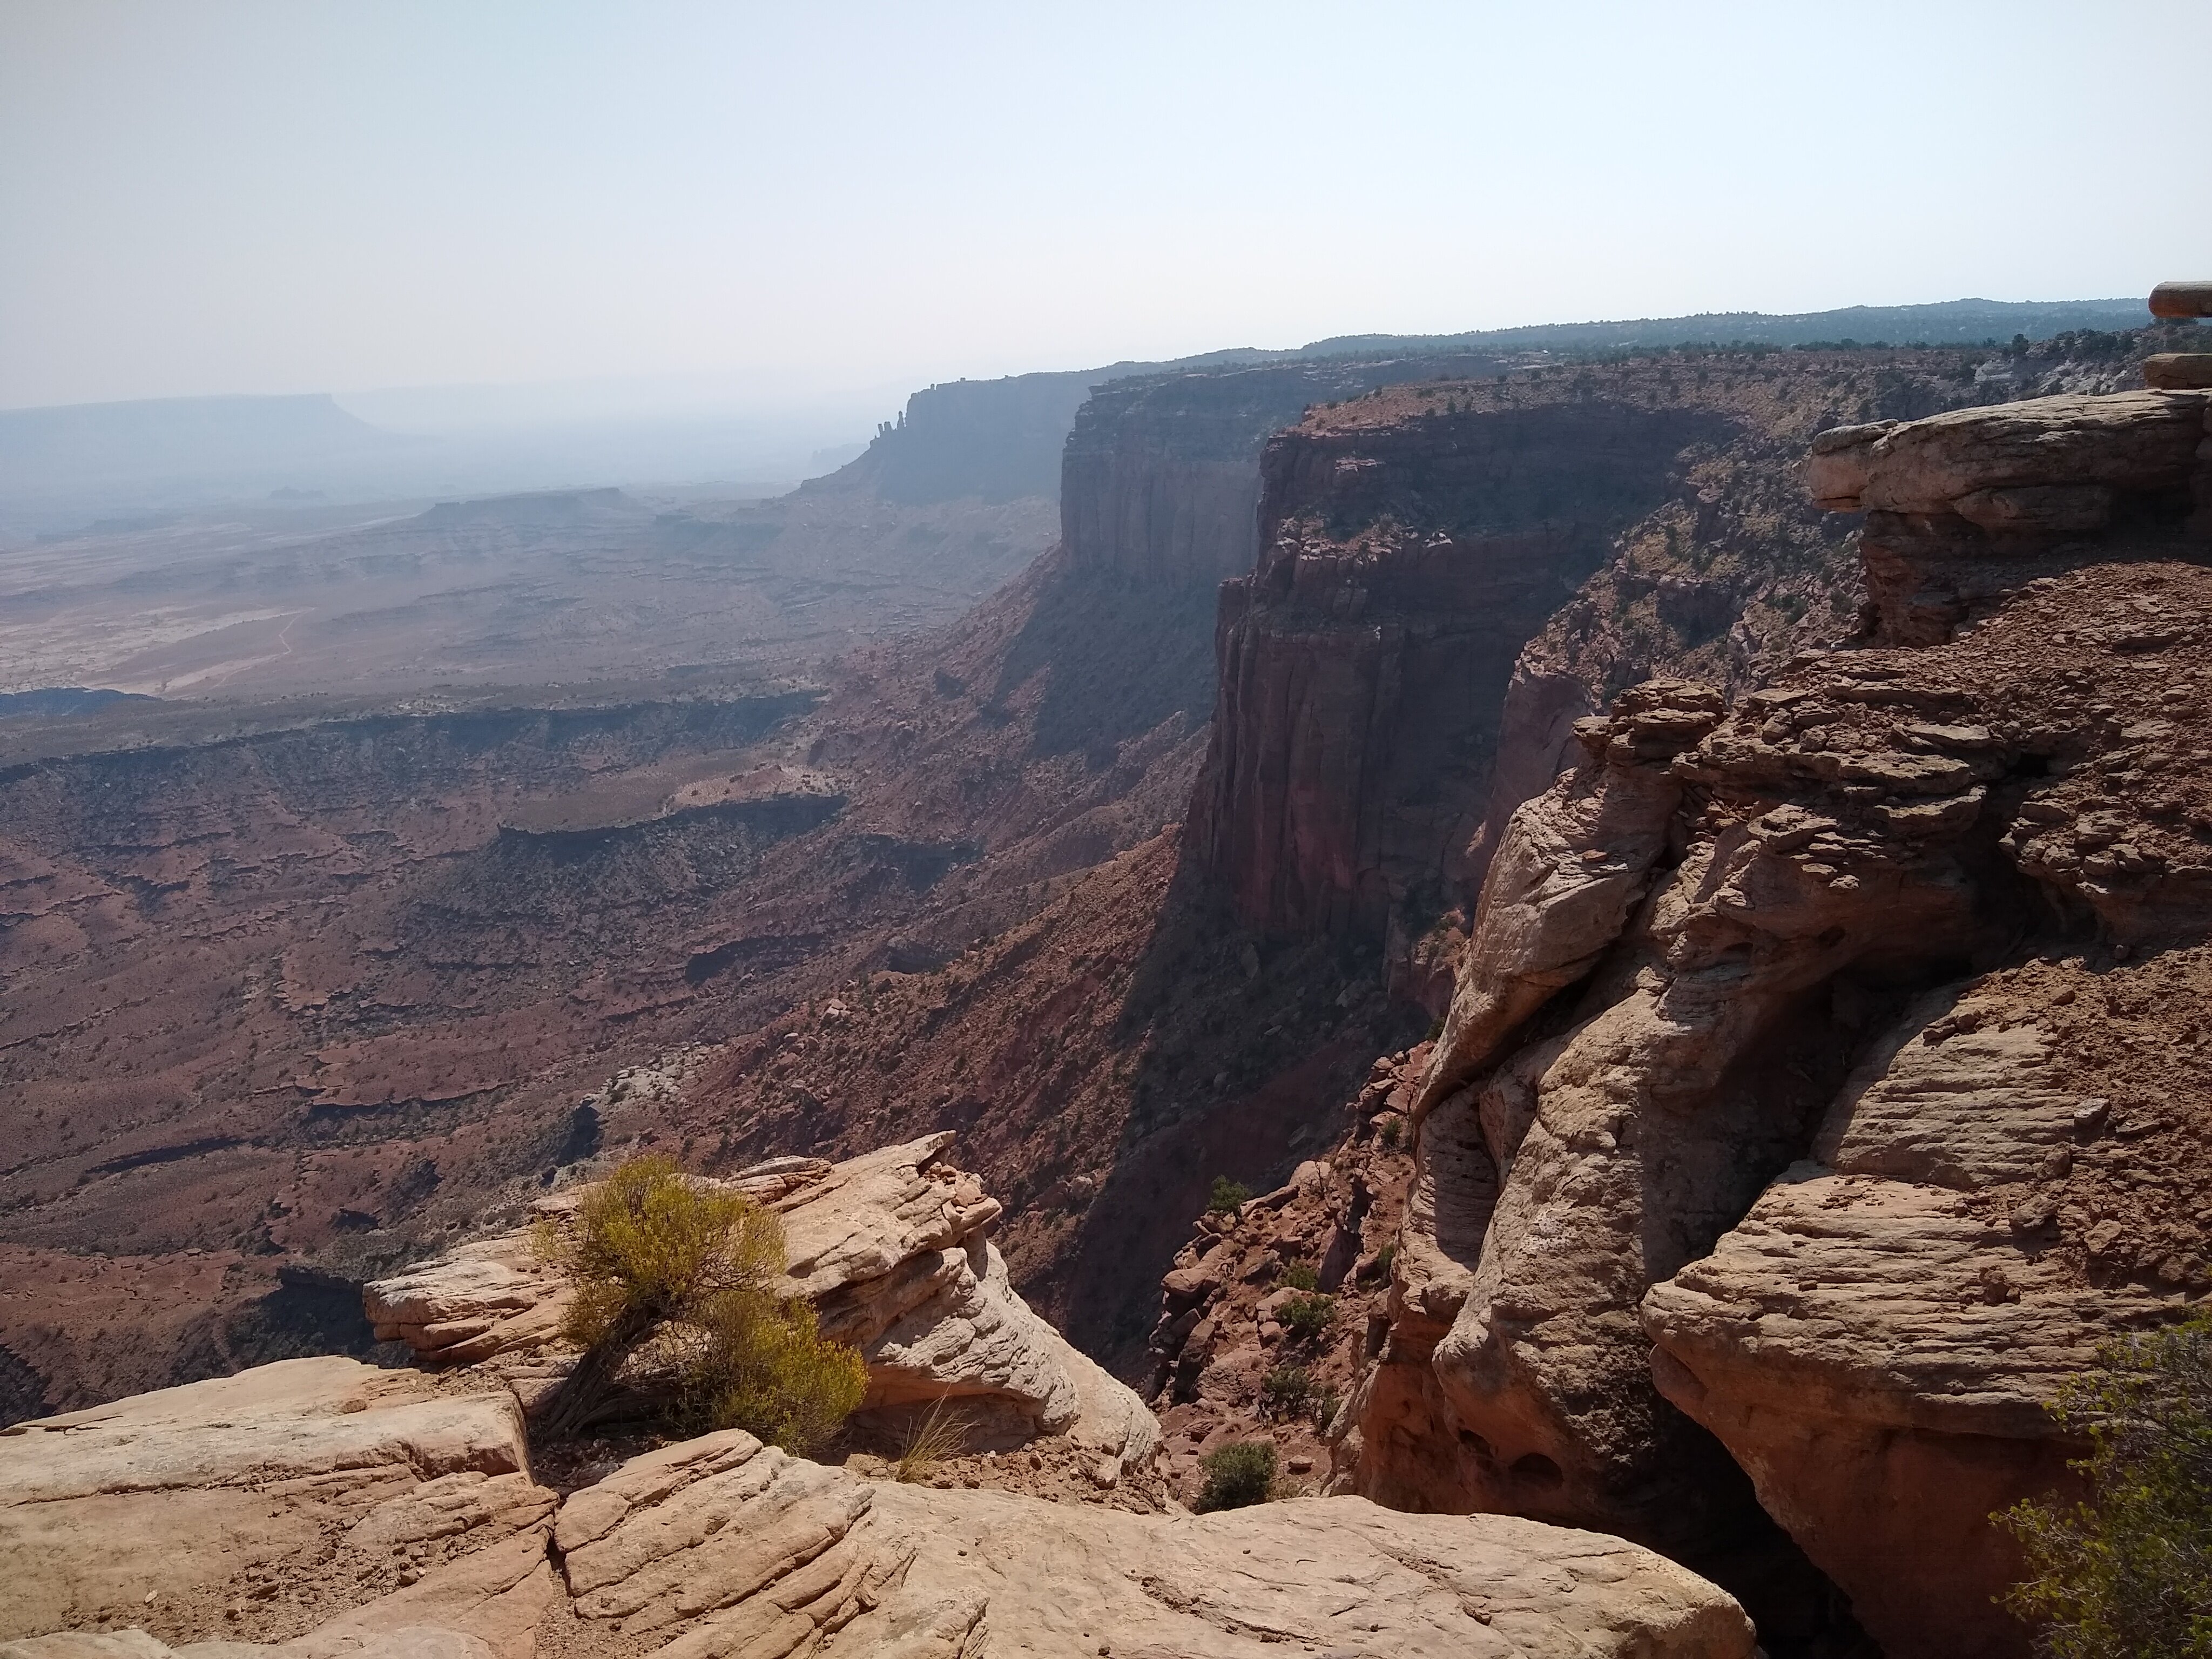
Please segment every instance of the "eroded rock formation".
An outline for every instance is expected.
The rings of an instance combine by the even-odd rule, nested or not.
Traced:
[[[583,1467],[559,1492],[535,1483],[514,1376],[496,1362],[538,1350],[566,1291],[500,1241],[373,1288],[378,1313],[429,1353],[478,1355],[433,1379],[336,1358],[287,1362],[9,1430],[0,1464],[0,1655],[11,1659],[533,1659],[537,1652],[697,1659],[823,1652],[951,1658],[995,1652],[1260,1654],[1285,1643],[1339,1653],[1750,1659],[1752,1627],[1732,1599],[1682,1567],[1621,1540],[1503,1516],[1420,1521],[1352,1498],[1304,1498],[1200,1518],[1174,1505],[1136,1514],[1109,1504],[1110,1449],[1078,1500],[1057,1502],[945,1478],[912,1486],[799,1459],[733,1429]],[[936,1164],[937,1139],[834,1166],[798,1158],[750,1171],[741,1184],[787,1218],[793,1292],[815,1296],[829,1325],[871,1340],[878,1389],[933,1386],[1027,1407],[1039,1397],[1050,1331],[1031,1317],[1017,1352],[998,1339],[1024,1309],[1009,1296],[997,1326],[977,1316],[975,1285],[934,1271],[996,1214],[969,1178]],[[1078,1431],[1102,1401],[1079,1396],[1065,1407]],[[1103,1387],[1150,1425],[1134,1396],[1097,1376]]]
[[[1856,434],[1820,446],[1811,475],[1824,502],[1869,505],[1868,646],[1802,659],[1717,722],[1717,701],[1655,686],[1578,728],[1582,763],[1510,819],[1464,956],[1450,1018],[1417,1098],[1422,1202],[1409,1203],[1390,1338],[1338,1450],[1341,1488],[1402,1492],[1449,1465],[1457,1504],[1602,1525],[1680,1548],[1729,1523],[1725,1450],[1892,1657],[2022,1653],[2027,1637],[1992,1605],[2017,1566],[1990,1512],[2062,1480],[2069,1447],[2040,1403],[2107,1338],[2170,1316],[2212,1288],[2200,1220],[2212,1080],[2198,1042],[2212,906],[2212,780],[2197,738],[2212,715],[2212,572],[2182,530],[2205,413],[2201,396],[2170,393],[2021,404]],[[1681,711],[1662,735],[1639,744],[1632,723],[1654,702]]]
[[[1040,1436],[1065,1436],[1119,1469],[1148,1463],[1158,1443],[1158,1425],[1141,1401],[1033,1312],[1009,1285],[1004,1261],[989,1238],[1002,1206],[941,1156],[956,1135],[943,1132],[840,1163],[789,1157],[754,1167],[726,1184],[780,1213],[790,1262],[781,1292],[814,1303],[823,1334],[859,1348],[869,1364],[870,1388],[861,1410],[872,1417],[952,1400],[977,1442],[1021,1444]],[[487,1386],[506,1386],[527,1410],[539,1407],[574,1361],[559,1331],[572,1294],[564,1277],[542,1260],[533,1231],[526,1229],[482,1240],[365,1289],[365,1309],[380,1339],[405,1340],[428,1364],[471,1366]],[[574,1207],[574,1190],[538,1206],[555,1216]]]

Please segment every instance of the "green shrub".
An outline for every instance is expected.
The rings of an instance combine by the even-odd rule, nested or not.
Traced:
[[[869,1381],[866,1364],[855,1349],[820,1335],[815,1309],[802,1298],[785,1301],[752,1292],[733,1292],[720,1297],[701,1322],[701,1337],[684,1372],[681,1388],[688,1414],[702,1430],[743,1429],[799,1456],[806,1455],[831,1437],[863,1399]]]
[[[549,1224],[539,1232],[539,1252],[564,1268],[576,1287],[576,1298],[564,1321],[562,1334],[589,1350],[622,1329],[692,1315],[720,1291],[763,1290],[782,1269],[785,1251],[779,1218],[742,1197],[696,1184],[668,1157],[655,1155],[630,1160],[583,1199],[566,1234]]]
[[[1201,1512],[1243,1507],[1267,1501],[1275,1486],[1277,1452],[1272,1441],[1260,1440],[1226,1444],[1206,1455],[1200,1462],[1206,1480],[1194,1507]]]
[[[1303,1416],[1310,1411],[1316,1395],[1316,1385],[1310,1373],[1304,1367],[1285,1364],[1273,1369],[1262,1382],[1263,1408],[1269,1416]]]
[[[820,1443],[858,1403],[866,1385],[865,1364],[852,1349],[819,1337],[811,1305],[772,1293],[786,1263],[784,1237],[776,1213],[688,1176],[672,1159],[657,1154],[628,1162],[584,1198],[566,1230],[549,1223],[539,1231],[539,1253],[567,1272],[577,1291],[562,1333],[585,1350],[539,1421],[544,1432],[558,1438],[587,1426],[605,1403],[625,1362],[657,1334],[664,1334],[677,1370],[680,1414],[715,1427],[742,1426],[795,1450]]]
[[[1318,1278],[1316,1267],[1311,1263],[1296,1262],[1284,1267],[1281,1276],[1284,1284],[1291,1288],[1304,1291],[1312,1291],[1317,1288]]]
[[[2006,1598],[2010,1610],[2041,1628],[2038,1649],[2052,1659],[2212,1659],[2212,1316],[2200,1316],[2181,1325],[2106,1346],[2096,1369],[2064,1386],[2051,1409],[2063,1427],[2088,1436],[2092,1455],[2073,1466],[2088,1482],[2087,1503],[2028,1500],[1995,1517],[2021,1541],[2029,1574]]]
[[[1206,1207],[1209,1213],[1232,1213],[1252,1196],[1249,1188],[1224,1176],[1216,1176],[1212,1183]]]
[[[1281,1308],[1276,1317],[1295,1341],[1308,1342],[1316,1340],[1328,1330],[1334,1319],[1334,1301],[1332,1297],[1322,1294],[1305,1294],[1291,1297]]]
[[[1395,1115],[1385,1117],[1380,1123],[1377,1133],[1378,1140],[1386,1150],[1395,1151],[1401,1145],[1403,1136],[1404,1120]]]

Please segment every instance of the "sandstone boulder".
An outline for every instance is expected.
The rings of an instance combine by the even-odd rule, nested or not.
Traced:
[[[2065,1459],[2079,1454],[2044,1407],[2064,1381],[2093,1364],[2100,1344],[2157,1322],[2172,1304],[2172,1289],[2130,1280],[2119,1262],[2098,1263],[2095,1164],[2128,1157],[2108,1134],[2112,1101],[2081,1092],[2087,1082],[2047,1023],[2094,986],[2088,975],[2062,968],[1950,988],[1919,1000],[1874,1047],[1815,1136],[1815,1156],[1770,1188],[1714,1252],[1646,1294],[1642,1319],[1658,1348],[1655,1376],[1669,1400],[1720,1437],[1751,1475],[1763,1503],[1850,1593],[1861,1619],[1893,1655],[2003,1655],[2021,1650],[2025,1635],[1993,1613],[1991,1602],[2021,1572],[2018,1552],[1988,1517],[2022,1499],[2070,1485]],[[2113,1234],[2148,1230],[2138,1209]]]

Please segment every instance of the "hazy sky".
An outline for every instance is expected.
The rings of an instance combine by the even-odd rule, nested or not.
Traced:
[[[198,393],[678,376],[779,398],[1368,331],[1440,331],[1535,321],[1933,300],[2134,295],[2162,278],[2212,274],[2212,3],[1822,4],[1127,4],[558,3],[0,0],[0,406]]]

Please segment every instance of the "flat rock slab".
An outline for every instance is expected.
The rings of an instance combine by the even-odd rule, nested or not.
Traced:
[[[555,1499],[531,1481],[520,1413],[511,1395],[441,1396],[421,1376],[325,1357],[289,1361],[9,1428],[0,1439],[0,1639],[131,1619],[172,1638],[286,1632],[329,1613],[428,1579],[443,1562],[541,1527]]]

